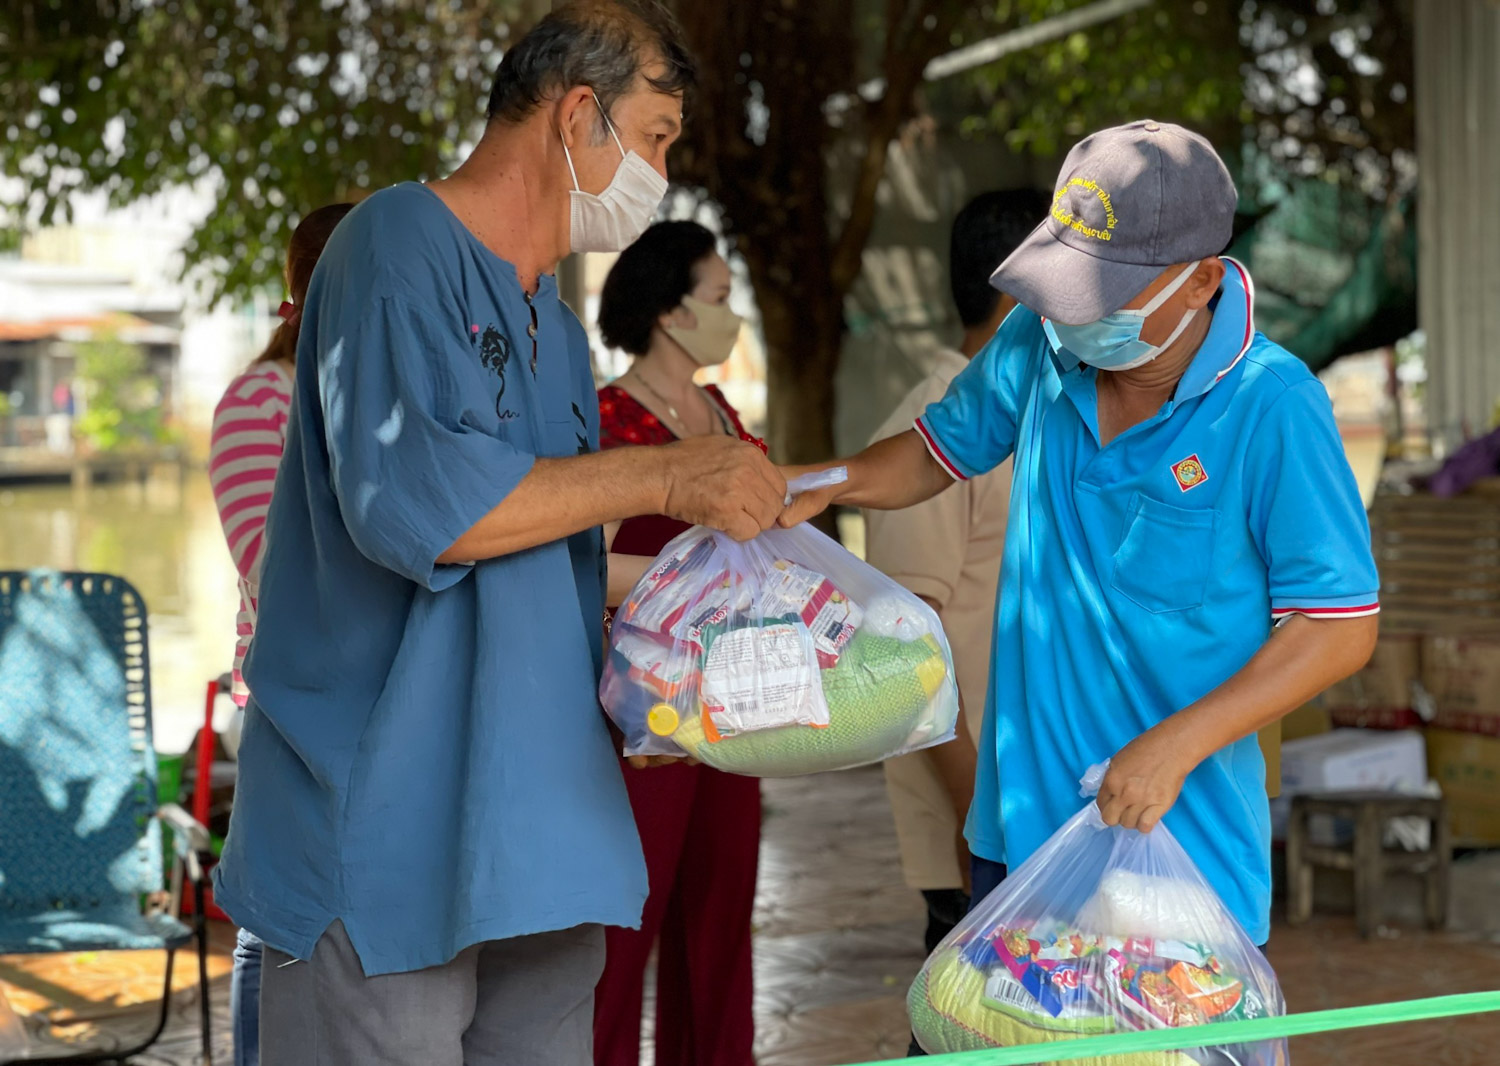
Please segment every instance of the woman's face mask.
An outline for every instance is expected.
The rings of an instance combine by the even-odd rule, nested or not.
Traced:
[[[1159,345],[1151,345],[1139,338],[1146,319],[1163,305],[1192,275],[1199,263],[1195,262],[1188,265],[1142,309],[1116,311],[1094,322],[1081,325],[1066,325],[1049,320],[1044,320],[1044,330],[1055,351],[1066,349],[1084,363],[1102,370],[1123,371],[1139,368],[1155,359],[1178,339],[1198,312],[1196,308],[1186,312],[1168,338]]]
[[[606,127],[621,153],[622,159],[607,187],[599,195],[581,191],[566,140],[563,145],[574,186],[570,193],[570,247],[573,252],[618,252],[632,244],[650,224],[668,188],[668,182],[634,150],[626,152],[610,120],[594,96]]]
[[[693,313],[697,320],[697,327],[690,329],[673,326],[664,327],[666,334],[686,351],[701,367],[720,365],[729,358],[737,341],[744,320],[726,305],[707,303],[688,295],[683,297],[682,306]]]

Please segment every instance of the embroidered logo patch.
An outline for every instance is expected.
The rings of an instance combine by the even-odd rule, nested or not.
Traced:
[[[1180,490],[1184,492],[1196,487],[1208,480],[1208,476],[1202,464],[1197,455],[1194,454],[1170,466]]]
[[[1087,238],[1109,242],[1118,223],[1110,195],[1091,179],[1072,177],[1056,191],[1051,211],[1052,218]],[[1084,217],[1086,213],[1090,217],[1087,222]]]

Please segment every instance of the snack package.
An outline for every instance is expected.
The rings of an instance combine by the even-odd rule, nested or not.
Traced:
[[[868,764],[953,738],[959,705],[949,649],[935,613],[916,597],[813,528],[805,525],[788,530],[776,528],[744,544],[698,526],[669,543],[615,616],[600,696],[605,709],[625,737],[624,754],[688,755],[719,769],[752,776],[790,776]]]
[[[1273,970],[1167,829],[1160,824],[1149,834],[1105,825],[1091,801],[966,917],[928,960],[907,996],[913,1031],[928,1054],[1072,1040],[1109,1033],[1214,1023],[1285,1014],[1285,1004]],[[1286,1066],[1285,1040],[1075,1059],[1086,1066]],[[1085,777],[1083,795],[1094,795],[1106,767],[1098,766]]]

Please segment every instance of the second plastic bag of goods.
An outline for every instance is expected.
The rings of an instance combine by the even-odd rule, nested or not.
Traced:
[[[697,526],[669,543],[615,616],[600,699],[624,737],[626,755],[686,755],[724,771],[763,777],[789,776],[858,766],[949,740],[954,734],[958,708],[950,651],[935,613],[924,603],[814,528],[805,526],[773,529],[744,544]]]
[[[913,1030],[923,1049],[932,1054],[1075,1040],[1090,1036],[1249,1019],[1286,1013],[1275,972],[1163,823],[1148,834],[1106,825],[1091,801],[968,915],[928,960],[907,996]],[[1087,1066],[1283,1066],[1288,1061],[1285,1040],[1166,1051],[1149,1051],[1069,1060]],[[1100,765],[1085,778],[1085,795],[1095,793],[1105,768]]]

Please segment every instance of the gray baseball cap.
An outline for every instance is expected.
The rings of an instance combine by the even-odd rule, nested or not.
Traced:
[[[1221,254],[1230,242],[1237,199],[1235,185],[1223,161],[1204,138],[1174,124],[1143,120],[1093,133],[1074,146],[1062,167],[1048,218],[993,272],[991,284],[1039,314],[1070,326],[1091,322],[1124,307],[1167,267]]]

